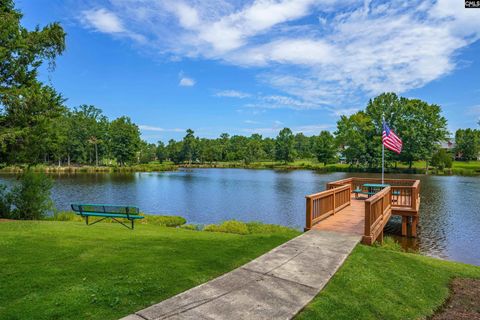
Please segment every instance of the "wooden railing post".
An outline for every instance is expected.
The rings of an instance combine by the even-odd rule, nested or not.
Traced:
[[[365,222],[364,235],[364,239],[366,239],[367,244],[371,244],[372,243],[368,243],[371,236],[371,217],[370,213],[371,209],[371,206],[369,202],[365,202]]]
[[[307,231],[311,229],[312,225],[312,200],[310,197],[306,197],[306,224],[305,231]]]
[[[416,203],[417,205],[417,194],[416,190],[417,191],[416,187],[411,187],[411,205],[412,209],[416,210],[417,206]]]
[[[335,215],[336,211],[336,189],[334,189],[333,194],[333,200],[332,198],[333,206],[333,215]]]

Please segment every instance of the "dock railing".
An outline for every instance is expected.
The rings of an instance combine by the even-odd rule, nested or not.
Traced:
[[[418,209],[420,201],[420,181],[411,179],[385,179],[383,183],[391,185],[391,206],[402,210],[409,209],[413,212],[418,212]],[[381,183],[381,180],[377,178],[363,178],[353,177],[331,182],[327,184],[327,189],[335,188],[346,184],[350,185],[352,190],[358,189],[362,189],[362,186],[367,183]]]
[[[370,245],[378,239],[383,240],[383,228],[390,218],[392,213],[392,202],[391,198],[392,196],[391,187],[386,187],[371,197],[365,200],[365,225],[364,234],[362,240],[363,243]]]
[[[364,243],[371,244],[378,239],[383,240],[383,228],[392,214],[401,216],[402,220],[402,235],[407,237],[408,233],[407,227],[410,226],[410,233],[412,237],[417,237],[417,226],[419,219],[420,195],[420,180],[406,179],[385,179],[384,183],[389,185],[371,197],[365,198],[365,226],[363,238]],[[326,191],[311,195],[306,197],[306,225],[305,230],[309,230],[318,222],[339,211],[351,203],[350,199],[353,195],[352,192],[359,189],[363,190],[365,184],[380,184],[381,180],[377,178],[352,177],[331,182],[326,184]]]
[[[308,195],[306,197],[306,224],[305,231],[310,230],[313,225],[329,216],[334,214],[349,205],[351,201],[351,184],[346,184],[334,187],[319,193]]]

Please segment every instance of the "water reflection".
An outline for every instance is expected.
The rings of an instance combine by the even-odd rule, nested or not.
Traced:
[[[351,176],[379,176],[374,174],[358,174],[340,173],[320,174],[310,171],[285,171],[230,169],[196,169],[159,173],[85,174],[58,174],[52,175],[55,179],[52,197],[58,209],[67,210],[71,202],[110,203],[139,205],[143,212],[155,214],[175,214],[184,216],[190,223],[215,223],[229,219],[256,221],[286,225],[302,229],[305,222],[305,195],[323,190],[327,182]],[[449,177],[414,175],[391,175],[392,178],[415,178],[421,180],[421,211],[417,239],[399,237],[401,229],[400,218],[392,219],[387,226],[387,232],[395,236],[406,247],[434,256],[476,264],[480,265],[480,250],[478,250],[478,240],[480,233],[480,177]],[[15,183],[15,175],[0,175],[0,182]]]

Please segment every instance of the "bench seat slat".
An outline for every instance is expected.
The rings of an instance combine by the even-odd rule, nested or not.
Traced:
[[[76,212],[77,215],[88,216],[108,217],[113,218],[127,218],[127,215],[125,214],[113,214],[105,213],[89,212],[85,212],[79,213],[81,212]],[[135,215],[128,215],[128,218],[131,219],[143,219],[144,217],[145,216]]]

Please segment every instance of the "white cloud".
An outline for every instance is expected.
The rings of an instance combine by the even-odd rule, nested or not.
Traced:
[[[457,53],[480,38],[480,10],[465,10],[462,2],[450,0],[395,0],[391,1],[335,0],[285,0],[281,1],[267,0],[233,1],[219,0],[205,1],[167,0],[154,2],[141,0],[117,0],[111,2],[111,8],[83,11],[85,24],[99,31],[114,34],[137,34],[149,39],[145,44],[157,52],[175,59],[186,58],[215,60],[241,67],[258,68],[258,81],[282,92],[278,96],[289,97],[268,101],[261,95],[253,105],[266,107],[304,109],[317,108],[337,108],[340,115],[357,106],[358,102],[384,91],[395,91],[399,93],[421,87],[454,71],[457,64]],[[193,78],[180,79],[180,85],[195,85]],[[233,90],[227,90],[225,96],[234,96]]]
[[[139,34],[130,31],[126,29],[121,19],[114,13],[103,8],[96,9],[86,10],[82,11],[82,14],[80,19],[83,24],[88,27],[100,32],[104,33],[120,35],[126,36],[137,41],[141,43],[145,41],[145,37]]]
[[[327,130],[333,127],[332,125],[326,124],[312,124],[310,125],[305,125],[295,126],[289,127],[294,134],[301,133],[308,135],[317,135],[323,130]],[[275,123],[270,127],[247,128],[241,129],[242,132],[251,134],[255,133],[267,135],[272,136],[277,135],[285,126],[282,124]]]
[[[89,25],[97,30],[101,32],[108,33],[121,33],[126,31],[121,20],[114,13],[102,8],[103,9],[98,9],[86,10],[82,12],[82,16],[84,21]]]
[[[364,107],[355,107],[351,108],[330,108],[331,113],[337,116],[341,116],[343,115],[348,116],[353,114],[363,108]]]
[[[215,96],[220,97],[241,98],[239,99],[247,98],[251,96],[250,94],[235,90],[223,90],[225,91],[220,91],[216,93],[215,92]]]
[[[188,87],[194,86],[196,83],[196,81],[192,78],[187,77],[185,76],[180,77],[179,86],[183,86]]]
[[[301,39],[280,39],[275,41],[262,45],[249,48],[232,54],[227,59],[232,63],[236,63],[247,66],[264,66],[273,63],[305,65],[325,64],[334,62],[335,57],[338,53],[334,47],[326,42],[321,40]]]
[[[165,128],[153,126],[147,125],[139,125],[139,129],[140,129],[144,131],[148,131],[165,132],[184,132],[185,130],[186,129],[174,128]]]

